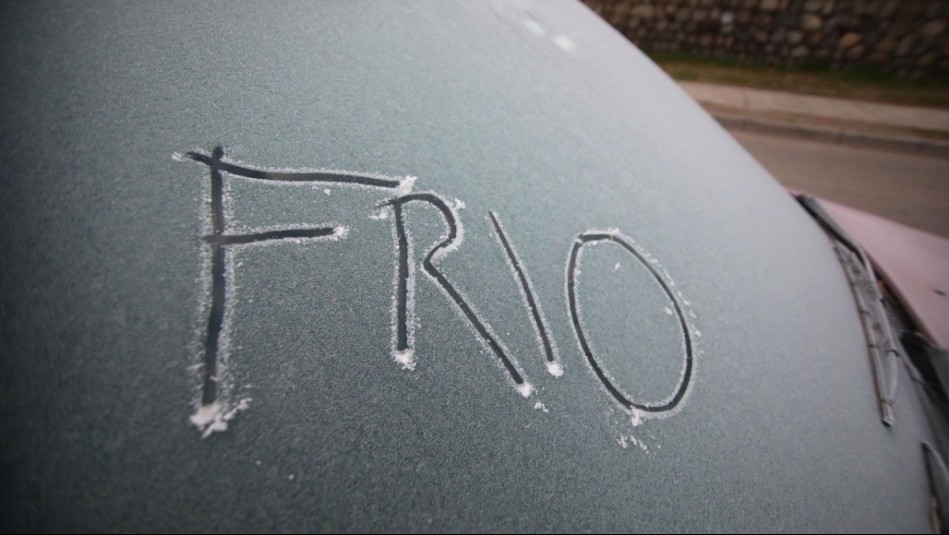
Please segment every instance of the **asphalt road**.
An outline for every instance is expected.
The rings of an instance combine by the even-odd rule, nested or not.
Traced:
[[[949,159],[835,145],[743,132],[731,132],[734,137],[785,186],[870,212],[925,231],[949,238]]]

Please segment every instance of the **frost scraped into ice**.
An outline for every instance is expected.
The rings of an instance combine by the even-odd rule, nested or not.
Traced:
[[[201,406],[189,419],[191,423],[197,427],[202,433],[202,439],[206,438],[215,432],[223,432],[227,430],[229,422],[239,413],[249,409],[252,398],[245,398],[240,400],[238,404],[232,408],[218,401],[208,405]]]
[[[634,428],[638,427],[643,424],[643,419],[644,413],[635,407],[631,407],[628,411],[630,415],[630,423]]]
[[[330,235],[329,239],[333,241],[338,241],[347,237],[349,233],[349,228],[338,224],[335,228],[334,232]]]
[[[416,366],[414,351],[413,349],[400,350],[402,351],[396,350],[393,353],[393,357],[397,363],[401,365],[404,370],[414,371]]]
[[[549,413],[549,409],[545,406],[545,404],[539,401],[537,401],[534,405],[534,409],[539,410],[540,410],[545,413]]]
[[[529,383],[525,381],[521,384],[515,387],[518,392],[525,398],[529,398],[533,391],[533,386]]]
[[[411,175],[403,178],[400,183],[396,190],[397,196],[404,196],[409,195],[412,191],[417,178],[416,176],[411,176]]]
[[[619,437],[616,441],[623,449],[627,449],[631,446],[634,446],[643,451],[648,453],[649,448],[647,444],[641,440],[636,438],[633,434],[626,435],[624,434]]]
[[[564,370],[562,366],[557,362],[548,362],[546,367],[549,374],[555,377],[560,377],[564,374]]]
[[[628,439],[631,444],[639,448],[640,450],[648,452],[648,447],[643,441],[638,439],[632,435],[628,435]]]

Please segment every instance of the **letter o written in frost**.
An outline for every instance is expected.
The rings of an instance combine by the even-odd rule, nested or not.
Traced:
[[[689,324],[683,313],[683,305],[666,279],[637,247],[633,245],[632,240],[621,235],[616,231],[590,231],[580,234],[575,241],[569,256],[566,274],[566,285],[569,313],[580,347],[594,373],[614,399],[627,410],[657,416],[674,410],[683,401],[689,388],[693,369],[693,345]],[[684,363],[679,381],[672,395],[660,402],[638,402],[634,400],[620,388],[599,363],[594,354],[582,325],[577,299],[577,282],[579,258],[583,247],[605,241],[612,242],[620,246],[641,264],[658,283],[673,306],[684,341]]]

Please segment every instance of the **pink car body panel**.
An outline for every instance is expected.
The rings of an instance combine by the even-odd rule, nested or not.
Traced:
[[[911,227],[840,204],[821,199],[822,206],[851,237],[864,248],[879,274],[890,286],[907,308],[913,319],[933,342],[942,347],[949,347],[949,261],[949,240]]]

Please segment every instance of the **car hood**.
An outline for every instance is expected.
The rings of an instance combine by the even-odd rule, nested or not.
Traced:
[[[858,243],[864,248],[875,269],[889,285],[918,325],[931,340],[941,347],[949,346],[949,253],[949,240],[860,210],[824,199],[820,199],[821,204],[829,215]]]

